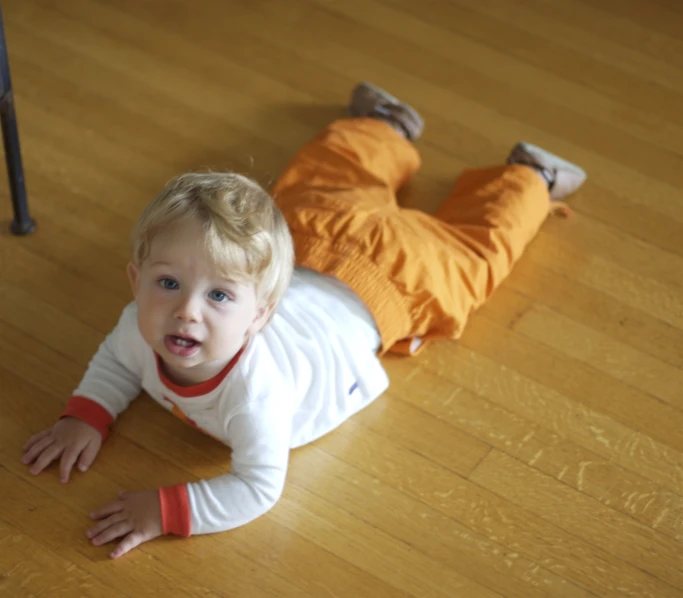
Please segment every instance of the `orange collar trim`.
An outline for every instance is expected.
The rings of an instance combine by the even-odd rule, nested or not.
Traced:
[[[242,347],[220,373],[210,379],[200,383],[188,386],[181,386],[169,380],[163,371],[162,361],[159,355],[155,353],[158,375],[163,385],[169,390],[182,397],[188,398],[201,396],[209,393],[216,389],[235,366],[246,348]]]

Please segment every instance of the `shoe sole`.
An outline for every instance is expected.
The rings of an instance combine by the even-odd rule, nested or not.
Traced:
[[[390,94],[384,90],[368,82],[364,82],[360,85],[368,89],[379,97],[388,102],[394,104],[401,104],[400,100]],[[353,116],[360,116],[360,113],[354,113],[352,106],[349,106],[349,113]]]
[[[555,168],[559,170],[568,170],[582,176],[584,180],[587,176],[586,172],[579,166],[564,159],[542,148],[526,142],[519,142],[518,146],[520,146],[529,153],[537,155],[543,158],[543,166],[551,169]]]
[[[363,82],[359,85],[364,87],[386,103],[401,107],[410,117],[414,121],[416,130],[414,134],[410,131],[407,138],[411,141],[418,139],[422,134],[425,126],[423,117],[419,113],[412,105],[403,102],[389,93],[373,84],[368,82]],[[349,115],[356,117],[363,115],[353,110],[352,106],[349,106]]]

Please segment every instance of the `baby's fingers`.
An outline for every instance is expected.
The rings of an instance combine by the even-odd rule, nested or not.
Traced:
[[[61,455],[63,451],[63,447],[55,443],[47,447],[38,457],[29,471],[31,474],[36,475],[43,471],[48,466]]]
[[[86,532],[86,536],[91,539],[92,545],[99,545],[104,544],[117,538],[125,535],[132,531],[132,526],[126,514],[120,512],[113,514],[102,520]]]
[[[111,559],[116,559],[138,546],[145,541],[141,533],[132,532],[127,535],[122,540],[109,555]]]
[[[51,432],[51,428],[48,428],[32,436],[25,444],[22,448],[22,451],[25,452],[27,451],[34,445],[39,441],[47,436]]]
[[[90,513],[91,519],[98,520],[115,514],[121,512],[124,508],[124,504],[120,501],[114,501],[101,508]]]
[[[90,441],[83,450],[78,461],[78,469],[83,472],[87,471],[87,470],[92,464],[99,451],[100,443],[94,441]]]
[[[71,447],[65,451],[62,457],[60,467],[60,479],[62,483],[67,483],[71,472],[78,459],[78,469],[84,473],[92,463],[99,449],[99,444],[92,441],[86,441],[84,446],[79,445],[74,447]]]
[[[54,444],[55,440],[52,436],[48,436],[46,435],[31,446],[22,457],[21,461],[25,464],[30,464],[49,447]]]
[[[60,480],[63,484],[68,482],[70,473],[79,456],[84,449],[82,446],[71,446],[65,450],[62,456],[60,464]]]

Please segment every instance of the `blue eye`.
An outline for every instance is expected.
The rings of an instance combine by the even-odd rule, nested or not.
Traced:
[[[228,295],[225,292],[217,290],[213,290],[208,295],[211,300],[218,302],[223,302],[229,299]]]
[[[179,284],[174,280],[170,278],[163,278],[159,280],[159,285],[163,288],[167,290],[176,290],[179,288]]]

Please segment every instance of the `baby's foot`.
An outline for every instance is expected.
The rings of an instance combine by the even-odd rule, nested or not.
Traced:
[[[424,128],[424,121],[417,111],[409,105],[402,102],[385,91],[367,82],[363,82],[356,85],[353,89],[348,109],[351,116],[376,118],[387,122],[405,136],[409,141],[416,141],[420,136]]]
[[[585,181],[587,176],[584,170],[578,166],[563,159],[541,148],[525,142],[519,142],[512,149],[507,159],[508,164],[523,164],[529,166],[535,170],[546,180],[552,200],[560,200],[578,190]]]

